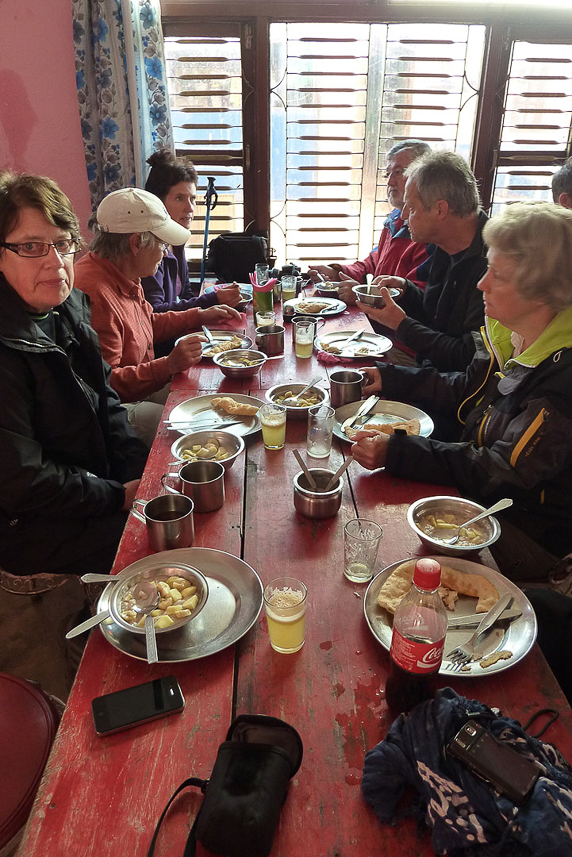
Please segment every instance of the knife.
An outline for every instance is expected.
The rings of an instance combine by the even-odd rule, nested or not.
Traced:
[[[220,421],[218,422],[211,421],[202,423],[178,422],[172,422],[165,420],[168,428],[177,431],[177,430],[186,431],[196,431],[212,429],[223,429],[226,427],[240,424],[244,424],[242,420]]]
[[[362,336],[365,331],[365,327],[356,331],[348,338],[342,343],[344,348],[350,343],[358,340]]]
[[[350,426],[359,418],[370,412],[372,408],[376,405],[380,398],[378,395],[372,395],[364,402],[356,412],[356,413],[342,423],[341,431],[345,433],[346,428]]]
[[[509,592],[501,596],[494,606],[485,614],[478,626],[475,633],[475,638],[493,625],[499,617],[512,602],[513,598],[512,594]]]
[[[458,628],[476,626],[479,624],[483,617],[483,613],[477,613],[458,617],[452,616],[448,618],[448,628]],[[517,607],[510,607],[512,608],[505,609],[503,613],[497,617],[496,621],[503,621],[507,620],[511,621],[518,618],[522,615],[522,610]]]

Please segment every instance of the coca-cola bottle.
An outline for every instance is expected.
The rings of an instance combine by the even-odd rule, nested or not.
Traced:
[[[391,664],[385,692],[387,705],[393,714],[408,711],[418,703],[433,696],[435,691],[437,675],[442,661],[447,624],[446,610],[438,591],[442,569],[437,561],[427,558],[421,558],[416,563],[412,587],[400,603],[394,615],[393,630],[390,652]]]

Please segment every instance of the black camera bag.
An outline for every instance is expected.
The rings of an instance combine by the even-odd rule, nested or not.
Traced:
[[[228,283],[233,281],[245,283],[250,283],[249,274],[255,271],[256,263],[268,263],[268,233],[264,232],[250,234],[246,233],[225,233],[213,239],[209,244],[209,249],[206,261],[206,270],[214,272],[220,282]]]
[[[197,840],[209,851],[224,857],[267,857],[270,852],[281,808],[286,798],[289,782],[301,764],[303,751],[301,738],[295,729],[280,719],[263,715],[241,715],[234,720],[228,731],[226,741],[220,745],[210,780],[203,780],[193,777],[184,781],[175,792],[160,817],[147,856],[153,857],[159,829],[172,802],[183,789],[189,786],[199,786],[205,796],[190,833],[182,857],[194,857]]]

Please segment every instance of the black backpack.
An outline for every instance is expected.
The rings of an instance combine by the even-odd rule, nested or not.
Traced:
[[[268,263],[268,232],[246,233],[232,233],[228,232],[214,238],[209,244],[209,249],[206,261],[206,270],[214,272],[220,282],[228,283],[233,281],[245,283],[250,283],[249,274],[254,272],[257,263]]]

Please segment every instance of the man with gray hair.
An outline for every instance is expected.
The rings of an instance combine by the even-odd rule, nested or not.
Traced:
[[[554,175],[552,179],[552,193],[554,203],[559,204],[566,208],[572,209],[572,158],[569,158],[559,170]]]
[[[382,310],[359,303],[360,308],[371,318],[394,331],[399,340],[416,352],[418,364],[432,365],[441,371],[464,371],[471,361],[475,351],[473,332],[479,330],[484,320],[483,298],[476,287],[487,269],[486,248],[481,234],[488,217],[479,207],[479,195],[475,177],[464,159],[454,152],[432,152],[415,161],[407,171],[403,215],[408,224],[413,241],[437,244],[424,292],[408,278],[393,276],[381,278],[380,283],[386,304]],[[398,288],[401,293],[395,302],[390,296],[388,288]]]
[[[409,138],[394,145],[386,155],[387,197],[393,209],[385,221],[379,243],[365,260],[346,265],[334,263],[327,265],[317,265],[308,272],[314,281],[318,280],[318,272],[327,280],[341,282],[340,297],[347,303],[355,304],[356,300],[351,287],[366,282],[366,276],[394,275],[420,282],[425,280],[417,278],[417,270],[428,259],[428,252],[425,244],[417,244],[412,240],[407,226],[402,219],[401,212],[406,181],[405,172],[414,160],[431,151],[429,145],[421,140]]]

